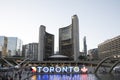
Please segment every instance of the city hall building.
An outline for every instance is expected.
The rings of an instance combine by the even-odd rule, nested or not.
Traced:
[[[46,27],[42,25],[41,24],[39,31],[39,37],[38,50],[38,61],[47,61],[48,57],[53,55],[54,53],[54,35],[50,34],[51,33],[46,32]]]
[[[73,15],[75,16],[72,16],[72,23],[70,25],[59,29],[59,53],[62,55],[68,56],[70,59],[71,60],[77,61],[78,60],[79,52],[79,21],[77,15]]]
[[[65,60],[69,58],[69,60],[73,61],[77,61],[79,56],[79,21],[77,15],[73,15],[72,17],[71,24],[69,26],[63,27],[59,29],[59,56],[57,56],[56,58],[54,57],[56,56],[52,57],[49,57],[54,55],[54,36],[55,35],[46,32],[46,27],[42,25],[40,27],[39,32],[39,36],[38,51],[38,61],[48,61],[49,59],[51,60],[53,59],[51,58],[57,59],[61,58],[61,59],[65,58]],[[67,57],[61,57],[60,55],[65,56]],[[58,57],[60,58],[57,58]]]

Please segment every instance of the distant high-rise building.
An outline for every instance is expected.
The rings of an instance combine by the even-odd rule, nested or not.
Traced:
[[[77,15],[73,15],[75,16],[72,16],[72,24],[66,27],[60,28],[59,31],[59,50],[60,54],[68,56],[71,60],[77,61],[79,56],[79,21]]]
[[[0,36],[0,55],[1,57],[5,57],[8,56],[7,53],[7,45],[8,41],[7,37],[3,36]]]
[[[22,48],[22,56],[25,57],[27,56],[26,51],[27,53],[27,45],[23,45]]]
[[[98,48],[96,48],[88,50],[88,53],[89,57],[88,55],[87,59],[92,60],[98,60],[99,59],[98,56]]]
[[[10,56],[22,56],[22,44],[23,44],[22,40],[21,40],[16,37],[8,37],[8,41],[7,48],[9,57]]]
[[[84,52],[84,56],[87,56],[87,46],[86,42],[86,38],[85,36],[83,40]]]
[[[38,43],[28,43],[30,44],[23,45],[23,51],[25,58],[30,58],[32,60],[38,60]]]
[[[54,35],[51,34],[46,32],[46,27],[42,25],[41,24],[39,31],[39,37],[38,50],[38,60],[40,61],[47,60],[49,56],[53,55],[54,53]]]
[[[9,56],[22,56],[22,41],[16,37],[8,37],[0,36],[0,47],[1,45],[2,56],[6,56],[4,57]]]

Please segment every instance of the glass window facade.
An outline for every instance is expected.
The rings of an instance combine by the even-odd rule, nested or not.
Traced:
[[[45,40],[44,45],[45,43],[44,53],[44,57],[43,55],[44,60],[48,60],[48,57],[54,54],[54,35],[51,34],[46,32],[45,35]]]
[[[9,56],[17,56],[15,55],[19,56],[22,56],[22,44],[23,44],[21,40],[16,37],[10,37],[0,36],[0,51],[1,55],[0,53],[1,56],[6,56],[4,57]]]
[[[0,36],[0,56],[7,56],[7,37],[3,36]]]
[[[9,57],[10,56],[22,56],[22,41],[19,39],[15,37],[8,37],[8,48],[7,49]]]

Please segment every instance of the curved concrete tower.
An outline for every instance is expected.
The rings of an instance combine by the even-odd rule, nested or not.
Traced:
[[[74,61],[77,61],[78,60],[79,52],[79,21],[77,15],[73,15],[72,18],[72,29],[73,27],[72,32],[72,34],[73,38],[72,36],[73,40],[73,49],[74,57]]]
[[[46,27],[42,25],[41,24],[39,31],[39,38],[38,51],[38,61],[47,61],[49,56],[53,55],[54,53],[54,35],[47,32],[46,31]]]
[[[43,61],[44,48],[44,42],[45,38],[44,40],[45,33],[45,29],[46,30],[45,26],[41,25],[39,29],[39,37],[38,50],[38,61]]]
[[[72,21],[71,25],[64,27],[59,29],[59,50],[60,54],[64,55],[69,57],[70,59],[70,60],[74,61],[72,60],[77,61],[78,60],[79,52],[79,21],[77,15],[73,15],[75,16],[72,16]]]

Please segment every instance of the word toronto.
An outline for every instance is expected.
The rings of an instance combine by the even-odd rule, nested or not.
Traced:
[[[69,66],[65,67],[67,66],[63,67],[57,67],[59,66],[55,67],[46,67],[48,66],[44,67],[39,66],[37,67],[30,67],[32,68],[32,72],[37,72],[42,73],[40,72],[47,73],[58,72],[56,73],[67,72],[65,73],[70,72],[80,72],[82,70],[77,66],[73,67],[71,66],[67,67]]]

